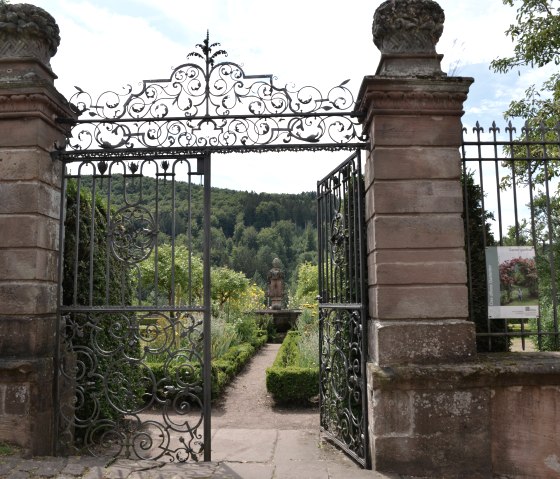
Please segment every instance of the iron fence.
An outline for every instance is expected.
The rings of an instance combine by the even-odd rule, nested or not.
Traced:
[[[476,324],[478,351],[558,350],[560,345],[558,318],[558,284],[560,268],[560,194],[558,177],[560,173],[560,124],[532,123],[516,126],[510,123],[502,129],[494,123],[487,130],[478,123],[474,128],[464,128],[462,152],[462,176],[464,192],[464,211],[469,297],[469,316]]]

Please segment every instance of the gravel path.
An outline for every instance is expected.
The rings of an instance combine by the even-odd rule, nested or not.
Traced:
[[[319,407],[299,408],[277,406],[266,390],[266,368],[272,365],[280,346],[279,344],[266,344],[251,360],[244,369],[228,387],[220,400],[212,407],[212,428],[280,429],[319,430]]]

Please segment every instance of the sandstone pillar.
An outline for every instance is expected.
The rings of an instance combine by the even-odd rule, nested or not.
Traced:
[[[357,107],[367,113],[364,126],[369,133],[371,144],[366,170],[366,206],[369,290],[369,354],[368,375],[370,402],[370,443],[374,468],[387,472],[434,477],[452,477],[460,470],[471,470],[464,478],[489,471],[489,439],[480,421],[487,418],[488,403],[480,390],[457,390],[457,382],[442,386],[441,375],[432,378],[428,366],[471,361],[476,354],[474,324],[468,321],[468,310],[460,172],[461,118],[471,79],[449,77],[441,71],[440,59],[434,48],[443,30],[444,13],[437,3],[430,0],[398,0],[384,2],[375,12],[373,28],[374,42],[383,54],[376,75],[363,80]],[[398,366],[403,374],[399,380],[390,381],[391,370]]]
[[[54,87],[55,76],[48,61],[56,52],[60,40],[58,27],[54,19],[44,10],[28,4],[2,4],[0,8],[0,440],[20,445],[29,454],[40,455],[53,453],[54,408],[53,403],[54,366],[58,271],[61,165],[50,158],[55,142],[65,142],[65,133],[55,120],[57,116],[72,116],[66,101]]]

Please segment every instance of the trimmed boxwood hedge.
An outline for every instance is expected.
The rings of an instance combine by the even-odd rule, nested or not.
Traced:
[[[219,397],[232,379],[240,372],[243,367],[251,358],[267,341],[268,337],[266,331],[260,331],[257,335],[256,339],[250,343],[243,343],[230,347],[226,353],[219,358],[212,361],[211,376],[211,394],[213,399]],[[156,382],[163,385],[163,381],[166,375],[163,362],[150,362],[148,365],[155,377]],[[193,375],[188,377],[188,382],[193,383],[202,384],[200,366],[198,363],[193,365]],[[171,378],[185,370],[184,366],[177,365],[169,368],[167,375]],[[170,394],[166,396],[170,399]]]
[[[280,348],[273,365],[266,370],[266,385],[268,390],[276,401],[284,403],[304,403],[308,401],[313,397],[319,395],[319,368],[304,368],[296,366],[299,352],[298,346],[298,342],[300,334],[298,331],[289,331]]]

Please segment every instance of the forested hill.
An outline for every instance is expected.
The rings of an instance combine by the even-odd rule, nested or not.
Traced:
[[[312,192],[296,194],[277,194],[259,193],[217,188],[211,188],[212,265],[227,266],[243,273],[263,286],[272,261],[276,256],[282,260],[288,281],[296,269],[298,264],[304,261],[316,262],[317,255],[316,208],[316,194]],[[159,226],[164,241],[170,241],[173,228],[173,218],[171,204],[172,182],[149,177],[126,179],[126,185],[122,176],[116,174],[111,181],[110,208],[114,211],[124,206],[125,191],[129,203],[139,202],[154,214],[157,184]],[[203,203],[203,186],[191,184],[184,182],[176,181],[175,240],[186,244],[190,196],[191,226],[194,250],[202,253]],[[107,200],[109,181],[96,181],[96,191]],[[82,177],[82,185],[91,188],[91,177]]]

